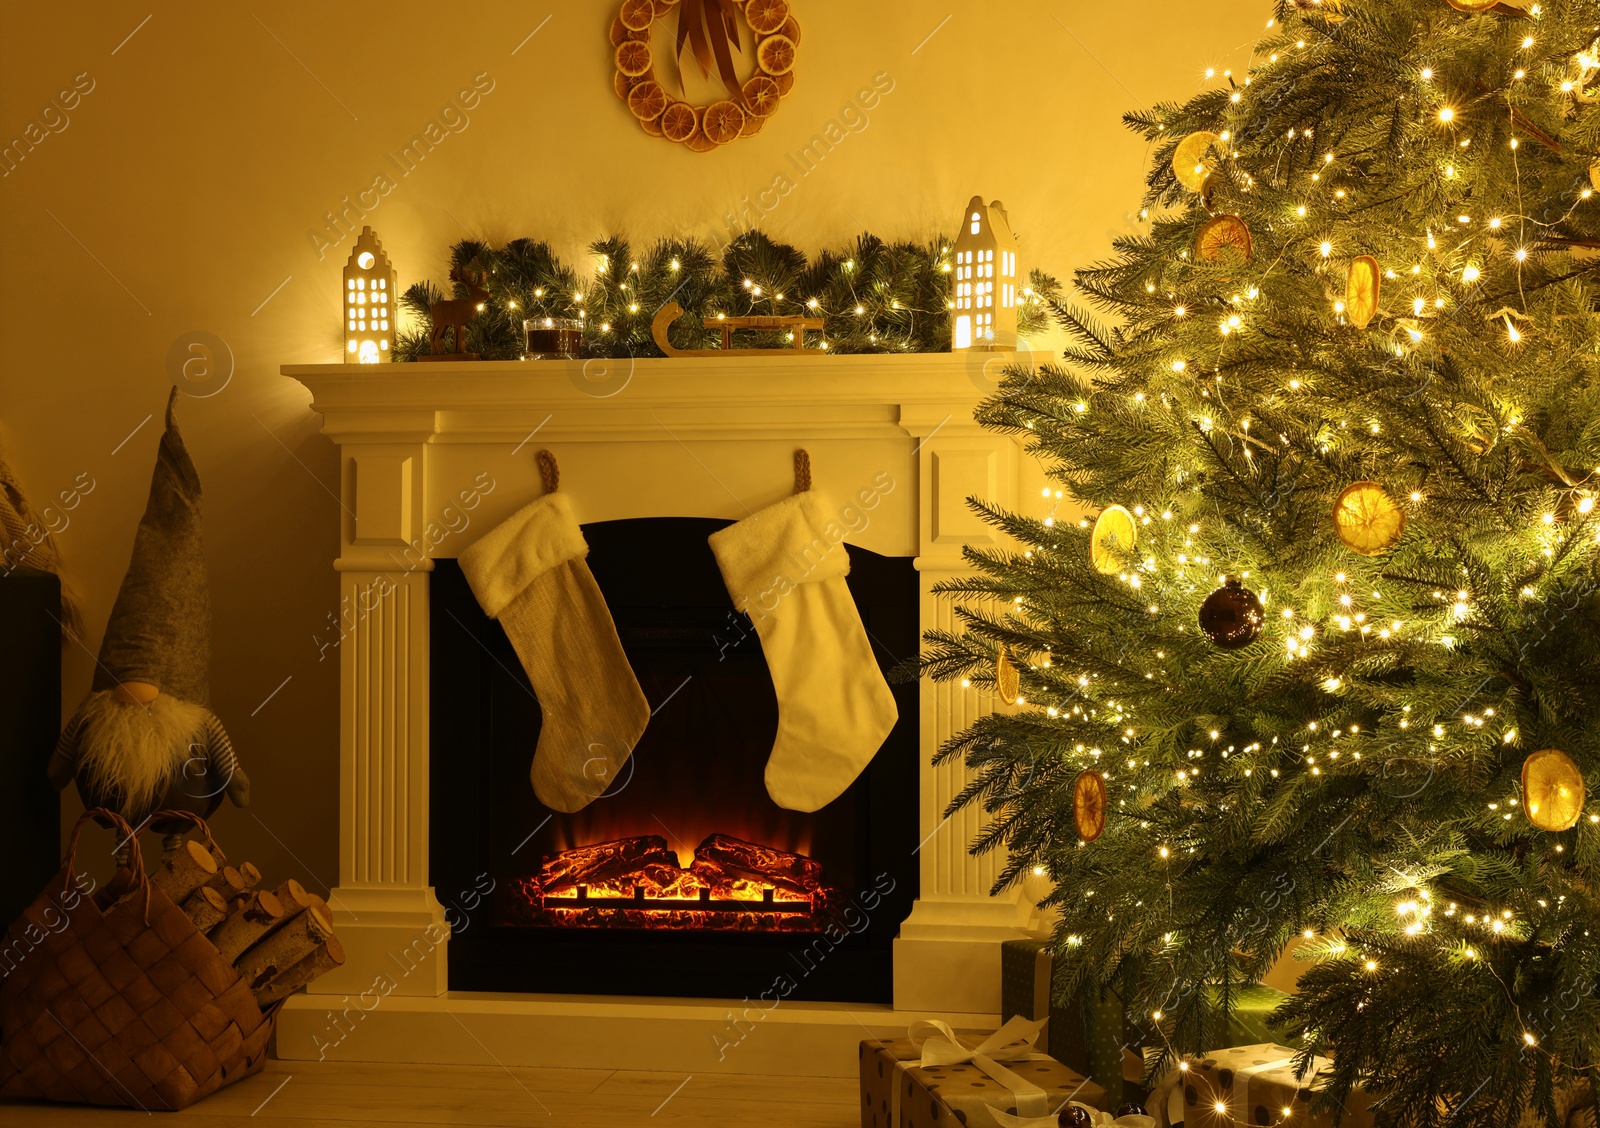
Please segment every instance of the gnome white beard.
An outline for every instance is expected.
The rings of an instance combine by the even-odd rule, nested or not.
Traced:
[[[94,792],[121,794],[126,811],[144,810],[158,803],[192,754],[191,748],[206,726],[206,709],[163,693],[148,704],[133,704],[120,699],[114,691],[98,691],[90,694],[78,712],[83,724],[80,733],[81,758],[77,769]]]

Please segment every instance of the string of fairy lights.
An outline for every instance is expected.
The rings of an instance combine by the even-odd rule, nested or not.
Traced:
[[[1488,745],[1518,746],[1524,741],[1508,709],[1468,693],[1450,710],[1420,699],[1372,719],[1349,700],[1349,676],[1329,671],[1318,682],[1328,708],[1294,732],[1243,741],[1215,728],[1174,767],[1141,756],[1141,699],[1175,693],[1182,674],[1173,645],[1196,632],[1162,608],[1187,608],[1217,585],[1250,580],[1248,569],[1230,576],[1237,532],[1183,517],[1196,468],[1175,465],[1168,495],[1131,504],[1133,542],[1112,545],[1119,563],[1107,577],[1146,610],[1154,628],[1140,641],[1147,649],[1116,675],[1062,669],[1049,652],[1024,658],[1025,685],[1006,703],[1033,706],[1066,731],[1098,731],[1099,740],[1067,741],[1076,768],[1099,773],[1114,792],[1113,806],[1127,813],[1148,803],[1152,793],[1222,778],[1261,804],[1276,787],[1317,787],[1346,774],[1369,773],[1398,746],[1425,752],[1430,763]],[[1198,403],[1189,411],[1177,386],[1133,392],[1116,410],[1186,416],[1203,438],[1234,442],[1247,468],[1274,447],[1271,435],[1252,434],[1252,411],[1231,409],[1223,399],[1225,349],[1252,336],[1254,307],[1285,270],[1323,275],[1363,251],[1352,224],[1358,191],[1338,151],[1330,147],[1299,183],[1279,190],[1278,168],[1261,180],[1241,170],[1235,184],[1241,194],[1281,193],[1272,224],[1277,256],[1220,301],[1215,355],[1149,350],[1150,386],[1193,375]],[[1540,327],[1526,309],[1525,270],[1544,239],[1592,203],[1597,171],[1556,218],[1537,219],[1523,203],[1522,144],[1552,142],[1520,117],[1508,92],[1506,102],[1516,193],[1513,208],[1497,209],[1462,202],[1449,227],[1417,231],[1415,261],[1383,268],[1382,278],[1402,293],[1388,347],[1401,362],[1429,348],[1442,318],[1477,313],[1491,276],[1500,277],[1520,304],[1490,311],[1509,350],[1525,344]],[[1387,583],[1375,555],[1362,555],[1323,577],[1307,576],[1294,592],[1255,591],[1278,668],[1317,667],[1331,656],[1354,660],[1384,648],[1403,658],[1421,644],[1453,654],[1474,622],[1480,600],[1471,580],[1430,592],[1435,610],[1418,609],[1414,591]],[[1460,904],[1400,875],[1392,932],[1419,939],[1432,936],[1452,959],[1478,962],[1483,944],[1528,938],[1533,924],[1510,907]],[[1519,540],[1548,564],[1560,558],[1567,575],[1600,547],[1594,488],[1567,478],[1562,503],[1537,515]],[[1438,130],[1440,152],[1407,156],[1408,162],[1431,161],[1442,192],[1468,180],[1462,163],[1474,159],[1473,120],[1440,88],[1431,65],[1414,70],[1411,94]],[[1560,74],[1536,65],[1537,31],[1522,38],[1506,83],[1519,89],[1540,81],[1580,103],[1593,101],[1588,85],[1600,75],[1600,37]],[[1223,114],[1246,115],[1253,80],[1293,53],[1321,50],[1334,4],[1298,23],[1295,39],[1273,44],[1268,57],[1232,88]],[[1061,490],[1046,485],[1038,515],[1040,536],[1022,555],[1080,550],[1088,538],[1055,535],[1065,528],[1093,534],[1094,521],[1062,516],[1077,504]],[[1504,837],[1535,826],[1523,796],[1513,792],[1488,801],[1474,825]],[[1141,291],[1165,297],[1167,326],[1178,327],[1207,302],[1170,283],[1174,263],[1159,263]],[[1346,943],[1340,924],[1305,930],[1301,939],[1320,942],[1319,957],[1355,959],[1369,975],[1383,971],[1377,958]],[[1324,455],[1359,431],[1374,441],[1386,432],[1383,420],[1344,418],[1313,432],[1314,449]],[[1522,429],[1521,409],[1509,403],[1503,421],[1491,419],[1469,437],[1491,444]],[[1426,524],[1430,500],[1421,485],[1396,492],[1402,517]],[[1018,594],[1007,610],[1047,624],[1059,609]],[[1315,392],[1314,376],[1286,375],[1274,396],[1281,403]],[[1239,160],[1238,137],[1223,121],[1212,147],[1222,160]],[[1154,861],[1167,870],[1195,845],[1163,842],[1154,845]],[[1355,324],[1344,297],[1330,297],[1327,312],[1337,325]],[[1294,127],[1281,134],[1289,145],[1316,146],[1314,129]],[[1536,579],[1520,588],[1520,599],[1537,607],[1545,598]],[[1093,395],[1069,403],[1079,418],[1094,414]],[[1600,809],[1590,803],[1578,826],[1600,824]],[[1548,853],[1561,856],[1568,844],[1551,833]],[[1533,896],[1528,907],[1549,910],[1552,900]],[[1542,8],[1535,4],[1526,14],[1537,26]],[[1259,647],[1244,662],[1266,662]],[[1124,749],[1113,756],[1102,746],[1113,741]],[[1385,748],[1378,762],[1362,754]]]

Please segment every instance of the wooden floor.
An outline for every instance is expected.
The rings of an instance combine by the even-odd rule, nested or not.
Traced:
[[[191,1127],[241,1128],[250,1117],[286,1128],[357,1128],[368,1125],[401,1128],[412,1125],[529,1126],[556,1128],[643,1124],[690,1124],[730,1128],[855,1128],[860,1124],[858,1085],[856,1079],[693,1075],[597,1070],[290,1062],[268,1061],[265,1070],[176,1115],[176,1122]],[[0,1104],[0,1123],[9,1128],[126,1126],[149,1122],[143,1112],[10,1102]]]

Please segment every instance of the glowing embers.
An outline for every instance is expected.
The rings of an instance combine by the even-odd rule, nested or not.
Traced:
[[[580,847],[546,857],[538,873],[517,883],[526,902],[527,916],[518,922],[546,927],[630,929],[686,929],[803,932],[821,930],[822,911],[836,892],[821,883],[821,865],[806,856],[714,833],[696,848],[687,868],[662,836],[638,836]]]

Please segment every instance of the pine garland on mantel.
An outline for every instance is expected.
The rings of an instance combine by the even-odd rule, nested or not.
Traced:
[[[807,345],[838,353],[941,353],[950,350],[950,238],[938,237],[924,244],[890,243],[865,233],[846,249],[824,251],[813,258],[756,230],[737,236],[718,256],[709,245],[693,239],[660,239],[638,254],[626,239],[616,235],[590,244],[594,274],[586,278],[561,261],[546,243],[518,238],[499,248],[467,239],[451,247],[451,266],[486,272],[489,300],[467,328],[466,350],[492,360],[516,359],[522,354],[524,318],[581,319],[587,356],[662,356],[651,335],[651,319],[665,300],[675,300],[686,312],[671,330],[674,345],[685,348],[717,348],[720,331],[698,327],[705,316],[802,315],[825,318],[825,331],[807,333]],[[400,301],[411,322],[397,334],[393,359],[408,362],[429,352],[430,306],[447,296],[430,280],[411,284]],[[1062,293],[1058,280],[1035,269],[1018,313],[1020,336],[1044,330]],[[785,334],[739,331],[734,338],[735,347],[783,347]],[[467,297],[467,289],[456,282],[453,297]]]

